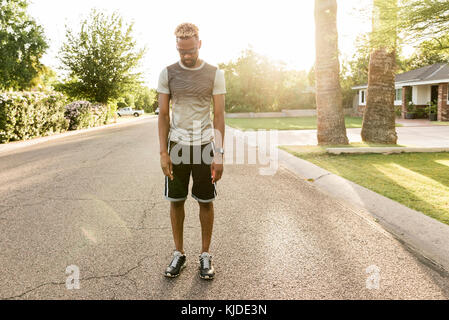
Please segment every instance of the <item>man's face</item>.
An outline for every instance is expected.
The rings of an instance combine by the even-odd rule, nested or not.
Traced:
[[[177,49],[180,55],[181,61],[185,66],[191,68],[195,66],[197,62],[199,55],[199,50],[201,47],[201,40],[197,40],[197,39],[193,37],[194,38],[184,39],[178,39],[177,45]]]

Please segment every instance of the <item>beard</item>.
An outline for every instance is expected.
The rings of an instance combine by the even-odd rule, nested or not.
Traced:
[[[182,63],[187,67],[191,68],[195,66],[198,60],[198,58],[194,58],[196,59],[183,60]]]

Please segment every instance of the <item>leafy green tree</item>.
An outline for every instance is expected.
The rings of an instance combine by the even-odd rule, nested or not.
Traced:
[[[237,59],[228,63],[219,64],[220,69],[225,71],[226,82],[227,86],[226,107],[226,112],[261,112],[280,111],[281,109],[298,108],[307,106],[309,108],[314,106],[314,102],[310,98],[310,94],[304,93],[308,83],[307,73],[303,71],[287,70],[282,62],[273,61],[249,48],[243,52],[241,56]]]
[[[135,107],[138,109],[144,110],[149,113],[154,112],[157,107],[157,93],[155,89],[151,89],[147,87],[142,87],[134,94],[135,100]]]
[[[118,99],[116,102],[118,108],[132,107],[139,110],[143,110],[148,113],[154,112],[157,107],[157,92],[155,89],[151,89],[145,86],[139,85],[134,87],[133,91],[131,91]]]
[[[30,84],[32,89],[43,90],[53,90],[55,85],[58,83],[57,76],[56,72],[51,68],[47,66],[43,65],[42,66],[35,78],[32,79]]]
[[[439,37],[449,33],[449,1],[445,0],[401,0],[400,7],[399,17],[401,17],[400,28],[402,29],[409,39],[415,39],[415,40]]]
[[[352,57],[341,62],[340,82],[342,90],[343,104],[344,108],[350,108],[352,107],[355,91],[351,88],[357,85],[367,84],[368,80],[368,72],[370,52],[369,34],[361,34],[356,38],[355,45],[356,50]]]
[[[410,58],[406,60],[405,64],[408,70],[411,70],[430,65],[437,63],[449,63],[449,34],[421,42],[416,50]]]
[[[258,54],[251,49],[247,49],[243,53],[237,60],[226,64],[221,64],[220,68],[225,71],[228,92],[227,97],[227,106],[226,110],[231,112],[236,111],[249,111],[258,112],[272,110],[275,102],[274,93],[280,82],[279,73],[276,66],[264,56]]]
[[[124,97],[124,101],[128,107],[136,108],[135,107],[135,99],[133,94],[126,94]]]
[[[282,72],[282,77],[283,81],[281,85],[278,89],[278,92],[276,98],[278,106],[279,105],[278,109],[289,109],[306,108],[310,109],[315,107],[315,99],[314,92],[310,90],[309,78],[309,74],[305,71],[299,70],[286,70]]]
[[[308,83],[311,87],[315,87],[316,85],[315,67],[315,65],[309,70],[308,75]]]
[[[28,89],[32,86],[31,82],[38,74],[42,67],[40,60],[48,47],[44,34],[43,28],[36,23],[27,13],[28,4],[28,0],[0,0],[0,89],[4,90],[11,89],[17,90]]]
[[[353,81],[357,84],[363,84],[367,83],[368,79],[368,73],[370,52],[369,34],[363,34],[358,36],[355,43],[356,51],[353,56],[352,60],[349,61],[347,67]]]
[[[133,23],[126,25],[118,13],[113,13],[110,17],[93,9],[90,16],[82,22],[80,33],[75,33],[67,27],[66,40],[60,52],[60,59],[63,65],[63,69],[69,72],[69,77],[64,84],[60,85],[58,89],[65,92],[70,96],[106,104],[123,96],[137,84],[140,80],[141,73],[135,71],[146,50],[136,48],[136,41],[132,38]]]

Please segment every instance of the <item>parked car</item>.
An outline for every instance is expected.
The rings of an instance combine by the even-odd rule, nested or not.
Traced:
[[[133,116],[138,117],[144,114],[144,110],[135,110],[130,107],[126,107],[128,108],[123,108],[118,110],[117,113],[117,114],[119,117],[126,116]]]
[[[159,106],[155,111],[155,115],[159,115],[159,110],[160,112]]]

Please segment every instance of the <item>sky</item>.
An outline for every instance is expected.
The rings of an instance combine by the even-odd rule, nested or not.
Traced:
[[[81,20],[87,17],[92,8],[109,13],[118,11],[126,22],[134,21],[134,36],[139,47],[147,46],[147,53],[142,62],[141,70],[144,74],[145,85],[155,89],[161,69],[179,60],[174,33],[176,26],[184,22],[191,22],[199,26],[202,43],[200,58],[212,64],[228,62],[240,56],[243,50],[251,46],[253,50],[274,60],[280,60],[286,63],[289,69],[308,70],[313,66],[315,58],[315,49],[314,0],[228,0],[224,1],[208,0],[193,0],[189,1],[173,0],[164,1],[140,0],[80,0],[74,1],[32,0],[28,11],[45,30],[50,47],[41,62],[56,69],[59,65],[58,52],[65,39],[66,26],[77,31]],[[337,22],[339,34],[339,47],[343,58],[352,56],[355,50],[354,42],[358,34],[371,31],[371,21],[369,14],[372,0],[338,0],[338,9]]]

